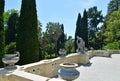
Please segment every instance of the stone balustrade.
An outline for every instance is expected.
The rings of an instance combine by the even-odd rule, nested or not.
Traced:
[[[18,65],[16,70],[6,70],[5,68],[1,68],[0,71],[0,81],[63,81],[58,79],[52,78],[56,76],[57,76],[58,72],[58,68],[59,70],[60,68],[59,64],[62,63],[70,63],[85,64],[89,63],[89,59],[90,59],[95,56],[109,57],[112,54],[116,54],[120,53],[120,50],[91,50],[87,52],[86,53],[86,54],[75,53],[71,54],[68,55],[64,57],[60,57],[52,59],[47,59],[37,62],[33,63],[20,66],[19,67]]]

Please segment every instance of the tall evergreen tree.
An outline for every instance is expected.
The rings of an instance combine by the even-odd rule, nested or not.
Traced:
[[[64,29],[64,25],[62,23],[61,28],[62,31],[58,41],[59,41],[59,45],[60,43],[59,47],[60,46],[59,48],[64,48],[65,38]]]
[[[19,11],[14,9],[11,9],[4,12],[4,26],[5,28],[8,27],[8,21],[11,15],[15,13],[19,14]]]
[[[18,19],[18,14],[16,13],[12,13],[9,18],[8,21],[7,25],[8,23],[8,27],[6,33],[6,41],[5,39],[6,44],[9,44],[11,42],[16,42],[16,32]]]
[[[65,40],[64,29],[64,25],[62,23],[61,28],[62,32],[61,36],[62,34],[61,38],[61,42],[63,42],[64,44]]]
[[[77,46],[76,39],[77,41],[77,36],[82,37],[80,36],[81,28],[81,14],[79,12],[76,24],[76,25],[75,38],[74,45],[75,51],[76,53]]]
[[[120,0],[111,0],[108,5],[108,13],[111,13],[113,11],[118,10],[118,8],[120,5]]]
[[[86,10],[84,10],[82,21],[82,28],[81,26],[82,31],[80,33],[81,36],[85,42],[85,46],[88,47],[88,27],[87,14]]]
[[[89,46],[95,48],[97,48],[97,43],[96,45],[97,38],[96,40],[96,35],[100,28],[101,27],[98,27],[99,24],[103,22],[103,18],[102,11],[98,11],[97,8],[97,6],[95,6],[90,8],[89,8],[87,12],[88,22],[88,29],[89,33],[88,31],[88,36],[89,40],[88,38],[89,42]]]
[[[21,56],[19,63],[21,64],[25,64],[35,62],[39,60],[39,44],[38,39],[37,24],[37,17],[36,4],[36,0],[22,0],[22,4],[20,14],[19,23],[17,37],[17,50],[20,52]]]
[[[3,15],[4,11],[4,5],[5,1],[4,0],[0,0],[0,66],[1,68],[3,64],[1,58],[2,60],[2,58],[4,54],[4,50],[5,42],[4,29]]]

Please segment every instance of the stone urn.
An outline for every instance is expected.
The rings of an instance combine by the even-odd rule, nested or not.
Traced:
[[[63,57],[65,56],[66,52],[66,50],[64,49],[60,49],[59,52],[60,56]]]
[[[59,77],[67,81],[71,81],[77,79],[79,77],[80,73],[77,69],[76,71],[76,67],[79,65],[75,63],[63,63],[61,64],[60,65],[61,69],[58,70],[58,73]]]
[[[15,69],[16,67],[15,66],[15,62],[16,64],[19,60],[20,59],[20,55],[19,52],[14,53],[16,54],[5,54],[5,55],[2,59],[3,63],[8,65],[8,66],[4,68],[8,69]]]

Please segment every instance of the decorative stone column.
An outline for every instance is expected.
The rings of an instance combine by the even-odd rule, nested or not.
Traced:
[[[89,63],[89,56],[88,52],[85,54],[78,54],[80,55],[79,59],[80,57],[80,64],[85,64]]]

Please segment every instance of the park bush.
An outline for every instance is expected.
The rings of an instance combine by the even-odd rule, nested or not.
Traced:
[[[46,51],[45,54],[45,59],[51,59],[56,57],[56,54],[55,53],[51,54],[48,54]]]
[[[8,54],[12,54],[16,52],[16,42],[11,42],[11,43],[5,46],[5,53]]]
[[[114,42],[112,43],[108,43],[107,46],[108,49],[119,49],[120,47],[120,42]]]

